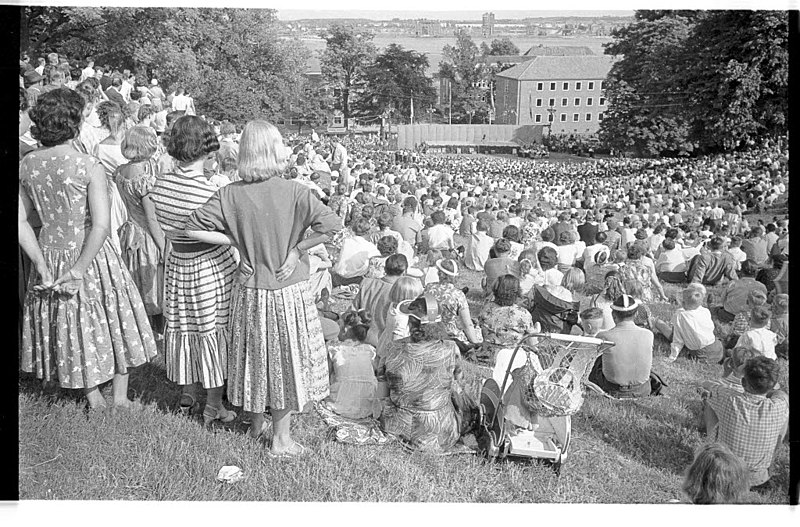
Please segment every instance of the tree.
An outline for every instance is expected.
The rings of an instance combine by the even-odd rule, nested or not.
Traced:
[[[636,14],[636,23],[613,32],[616,41],[606,46],[606,53],[621,56],[609,72],[606,92],[609,108],[600,126],[600,137],[610,146],[643,155],[673,154],[683,152],[705,153],[727,151],[746,147],[761,136],[786,134],[788,118],[788,13],[776,11],[643,11]]]
[[[96,65],[132,69],[145,82],[155,73],[166,90],[184,86],[195,98],[198,112],[217,118],[241,122],[254,118],[280,119],[291,107],[293,97],[302,92],[305,81],[302,74],[309,51],[297,41],[278,38],[276,11],[265,9],[103,8],[49,8],[27,7],[22,9],[21,46],[34,56],[56,51],[67,56],[73,64],[82,64],[87,55],[95,58]]]
[[[415,110],[418,114],[436,103],[436,92],[431,80],[425,73],[428,66],[427,55],[411,50],[407,50],[397,44],[391,44],[377,56],[374,63],[365,72],[367,83],[360,110],[365,115],[380,115],[390,108],[395,108],[400,114],[410,116],[411,110],[411,99],[413,98]]]
[[[486,72],[478,63],[478,47],[466,32],[460,31],[457,35],[456,45],[444,45],[443,50],[443,58],[439,66],[439,76],[447,79],[451,82],[452,96],[452,112],[457,121],[463,121],[467,120],[471,123],[476,114],[487,113],[488,107],[485,98],[489,80]]]
[[[334,25],[320,35],[326,42],[326,48],[320,55],[322,73],[329,85],[340,93],[339,100],[340,108],[344,115],[345,126],[348,127],[351,114],[351,98],[359,88],[363,86],[366,71],[372,63],[377,50],[372,42],[373,35],[367,32],[357,34],[353,29],[340,25]]]
[[[496,56],[499,55],[519,55],[521,50],[507,37],[503,37],[500,39],[492,39],[491,45],[487,54]]]

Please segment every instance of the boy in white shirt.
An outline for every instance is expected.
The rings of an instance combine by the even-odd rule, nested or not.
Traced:
[[[727,251],[733,258],[736,264],[735,270],[738,271],[741,269],[741,265],[747,258],[746,253],[740,248],[742,243],[742,238],[738,236],[733,236],[730,240]]]
[[[769,329],[771,316],[770,312],[766,307],[759,306],[752,308],[750,319],[750,329],[742,335],[737,343],[737,347],[751,347],[758,351],[759,354],[771,359],[777,360],[775,349],[777,342],[777,335]]]
[[[654,333],[660,333],[670,341],[670,354],[666,361],[674,362],[682,352],[685,357],[702,362],[716,362],[722,357],[723,351],[722,343],[714,336],[714,325],[710,311],[701,304],[706,296],[706,289],[702,284],[692,283],[687,286],[682,295],[682,307],[675,312],[670,323],[654,318],[649,321]]]

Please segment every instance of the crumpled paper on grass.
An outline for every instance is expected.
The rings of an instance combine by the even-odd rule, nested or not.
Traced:
[[[219,471],[216,479],[220,482],[224,482],[230,484],[235,483],[244,479],[244,475],[242,470],[236,466],[223,466]]]

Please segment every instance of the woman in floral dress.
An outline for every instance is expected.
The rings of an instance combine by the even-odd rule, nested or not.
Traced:
[[[480,360],[493,366],[495,357],[498,351],[505,348],[512,347],[527,333],[531,333],[534,328],[530,312],[516,303],[520,298],[520,286],[519,281],[514,275],[504,275],[497,280],[493,289],[493,301],[485,305],[478,318],[483,338],[483,349],[477,354]]]
[[[42,95],[29,114],[36,126],[35,136],[44,147],[30,153],[19,163],[19,243],[32,262],[37,273],[31,273],[24,306],[23,337],[20,363],[22,371],[35,372],[39,379],[58,380],[63,388],[84,389],[91,409],[103,409],[107,404],[98,387],[113,378],[113,407],[131,409],[132,402],[127,398],[128,375],[131,368],[141,365],[157,354],[155,342],[140,296],[119,254],[115,252],[108,236],[110,211],[107,179],[103,167],[98,160],[77,150],[72,141],[79,135],[84,100],[78,93],[62,87]],[[42,228],[38,242],[28,221],[36,213],[41,220]]]
[[[433,295],[438,300],[443,323],[450,338],[455,341],[462,353],[466,352],[470,347],[480,343],[481,341],[472,321],[469,306],[464,292],[456,288],[454,281],[458,274],[458,267],[456,261],[451,259],[437,261],[436,266],[439,272],[439,282],[426,284],[425,292]]]

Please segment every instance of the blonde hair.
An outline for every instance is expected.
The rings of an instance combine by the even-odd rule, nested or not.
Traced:
[[[281,134],[275,126],[263,120],[255,120],[247,123],[241,135],[238,162],[238,169],[241,179],[248,182],[263,181],[282,174],[288,165],[288,158]]]
[[[585,276],[582,270],[571,266],[564,274],[561,285],[572,293],[581,293],[585,285]]]
[[[406,276],[402,276],[394,283],[389,293],[389,298],[392,303],[396,304],[404,300],[409,300],[417,298],[423,294],[423,287],[421,281],[414,277]]]
[[[748,469],[741,460],[737,457],[724,445],[720,443],[703,444],[698,450],[693,462],[687,471],[682,488],[694,504],[722,504],[739,503],[748,491]]]
[[[147,159],[153,156],[156,151],[158,144],[158,138],[154,128],[147,126],[134,126],[127,131],[121,143],[121,153],[126,159],[133,160],[138,160]]]

